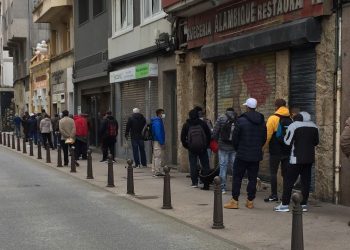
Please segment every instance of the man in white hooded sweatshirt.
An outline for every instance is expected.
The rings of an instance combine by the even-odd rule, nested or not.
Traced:
[[[286,172],[283,187],[282,203],[273,209],[277,212],[289,212],[289,206],[292,190],[295,183],[300,175],[301,179],[303,199],[301,203],[304,212],[306,212],[311,182],[311,174],[312,166],[315,161],[315,148],[319,142],[319,132],[317,127],[313,121],[312,123],[310,114],[306,112],[300,112],[300,115],[295,116],[294,121],[288,128],[284,140],[287,145],[292,145],[290,160]]]

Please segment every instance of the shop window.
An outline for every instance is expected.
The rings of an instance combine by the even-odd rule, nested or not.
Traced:
[[[133,28],[133,0],[112,0],[112,19],[113,35],[116,36],[123,34],[132,30]]]
[[[89,19],[89,1],[85,0],[78,0],[78,20],[79,24],[82,24],[88,21]]]
[[[104,12],[105,10],[105,0],[93,0],[93,16],[95,17]]]
[[[142,0],[142,6],[141,10],[142,14],[142,24],[146,24],[157,20],[165,16],[165,14],[162,10],[161,5],[161,0]]]

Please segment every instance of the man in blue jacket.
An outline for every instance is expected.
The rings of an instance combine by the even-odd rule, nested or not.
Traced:
[[[160,109],[156,110],[156,116],[151,119],[152,132],[153,142],[153,155],[152,168],[153,176],[165,176],[162,172],[163,162],[162,163],[165,140],[165,132],[164,127],[163,120],[165,117],[164,111],[163,109]]]

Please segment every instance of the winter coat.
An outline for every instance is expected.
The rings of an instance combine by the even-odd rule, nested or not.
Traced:
[[[344,129],[341,135],[340,141],[340,145],[343,153],[348,157],[350,157],[350,116],[346,121]]]
[[[237,121],[237,125],[234,131],[233,136],[233,140],[234,146],[237,152],[236,157],[241,160],[249,162],[258,162],[263,159],[263,155],[262,148],[266,141],[267,133],[264,117],[261,113],[254,111],[248,111],[240,116]]]
[[[317,127],[311,120],[311,116],[306,112],[301,112],[302,118],[303,116],[303,121],[296,121],[291,124],[288,128],[284,140],[287,145],[292,145],[292,149],[290,159],[290,164],[311,164],[315,162],[315,148],[319,142],[319,132]]]
[[[59,122],[59,130],[61,135],[61,139],[64,140],[71,138],[75,139],[76,131],[74,120],[72,118],[65,116]]]
[[[118,134],[118,123],[113,116],[107,116],[102,122],[101,124],[100,133],[102,140],[107,140],[109,142],[114,143],[116,142],[116,138]],[[108,124],[110,123],[114,123],[116,127],[116,136],[109,136],[108,131]]]
[[[228,151],[235,151],[233,144],[229,143],[226,143],[221,140],[221,130],[228,120],[228,117],[235,120],[237,115],[234,111],[227,111],[226,114],[220,116],[217,120],[214,127],[213,132],[212,138],[218,141],[219,146],[219,150]]]
[[[74,121],[76,129],[76,136],[79,137],[87,137],[88,133],[88,128],[87,119],[81,116],[76,115],[75,117],[74,115]]]
[[[40,132],[43,133],[51,133],[53,131],[52,126],[51,119],[49,118],[45,118],[41,120],[40,125]]]
[[[152,131],[153,141],[155,141],[159,142],[160,145],[164,145],[165,143],[165,133],[163,121],[160,117],[153,117],[151,120],[152,127]]]
[[[269,145],[269,153],[272,155],[276,155],[278,156],[282,155],[289,156],[290,152],[291,151],[282,150],[281,143],[277,140],[276,135],[280,120],[280,116],[290,118],[290,113],[288,108],[284,107],[280,107],[275,113],[275,114],[269,117],[266,124],[267,128],[267,140],[265,144],[265,146]]]
[[[54,117],[53,119],[52,117],[51,123],[52,121],[53,131],[59,131],[59,118],[58,117]]]
[[[22,119],[18,116],[16,116],[13,121],[13,122],[16,127],[20,127],[21,123],[22,123]]]
[[[136,113],[129,117],[126,127],[125,133],[125,137],[129,137],[128,136],[130,132],[131,138],[131,139],[140,140],[142,140],[143,139],[142,132],[146,124],[146,120],[144,116],[143,115],[139,113]]]
[[[211,137],[211,132],[207,124],[203,120],[196,118],[198,119],[188,119],[184,125],[183,126],[181,133],[181,141],[183,146],[187,149],[188,149],[188,133],[191,126],[193,126],[200,125],[202,128],[206,136],[207,140],[207,145],[203,145],[205,146],[202,148],[206,149],[209,148]]]
[[[35,117],[33,116],[31,117],[27,120],[27,123],[28,133],[37,133],[38,128],[37,127],[37,121]]]

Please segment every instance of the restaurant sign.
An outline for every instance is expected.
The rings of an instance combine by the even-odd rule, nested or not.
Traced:
[[[229,37],[238,35],[246,32],[269,27],[289,21],[312,16],[318,16],[326,14],[325,7],[329,5],[325,3],[326,0],[255,0],[251,1],[237,1],[221,6],[209,11],[189,18],[187,23],[188,27],[187,41],[189,48],[197,47],[215,41],[219,41]]]

